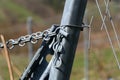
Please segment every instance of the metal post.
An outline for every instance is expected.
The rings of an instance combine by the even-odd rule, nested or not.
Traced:
[[[90,45],[89,40],[89,26],[86,26],[84,29],[84,72],[85,80],[89,80],[88,77],[88,72],[89,66],[88,68],[88,63],[89,59],[88,61],[89,49],[89,43]],[[87,17],[87,9],[85,15],[84,20],[85,24],[88,24]]]
[[[32,34],[32,17],[28,17],[27,22],[27,28],[28,34]],[[29,61],[31,61],[33,57],[33,45],[30,43],[28,43],[28,53]]]
[[[73,63],[74,58],[77,45],[79,37],[80,31],[80,29],[75,27],[66,27],[66,31],[69,33],[69,37],[66,39],[65,37],[62,41],[63,47],[64,47],[64,51],[65,53],[60,55],[60,56],[62,60],[62,65],[58,68],[56,68],[52,66],[51,71],[49,76],[49,80],[69,80],[70,76]],[[81,26],[82,24],[84,13],[86,7],[87,1],[88,0],[66,0],[65,6],[61,22],[61,26],[64,25],[74,25]]]
[[[89,45],[89,38],[88,40],[89,36],[89,30],[87,26],[85,29],[84,27],[84,72],[85,80],[89,80],[88,77],[88,67],[89,69],[88,64],[88,57],[89,53],[88,55],[89,51],[88,47]]]
[[[84,72],[85,80],[88,80],[88,56],[89,54],[88,55],[89,51],[88,47],[89,43],[88,39],[89,37],[89,30],[87,26],[85,29],[84,27]]]

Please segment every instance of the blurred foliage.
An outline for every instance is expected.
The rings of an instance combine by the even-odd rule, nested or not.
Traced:
[[[31,12],[22,6],[21,6],[17,4],[13,1],[9,0],[0,0],[0,21],[5,21],[6,23],[6,21],[11,23],[14,24],[19,22],[23,22],[27,20],[25,19],[29,16],[33,16],[37,18],[36,15],[35,16],[33,12]]]
[[[58,12],[62,10],[63,9],[65,0],[41,0],[42,2],[47,4],[51,6],[54,10]]]
[[[120,80],[119,73],[120,73],[118,68],[115,62],[114,63],[114,58],[112,52],[113,51],[109,48],[103,48],[105,49],[98,51],[100,50],[96,50],[94,53],[91,49],[91,51],[89,55],[89,80],[106,80],[108,79],[103,79],[104,75],[110,76],[108,75],[113,76],[111,77],[115,79],[113,80]],[[82,51],[78,52],[80,51],[77,51],[74,62],[72,70],[72,74],[71,75],[70,80],[83,80],[84,76],[84,55]],[[28,64],[28,59],[27,55],[21,55],[23,54],[19,55],[13,54],[12,56],[11,54],[11,59],[13,63],[20,71],[21,72],[23,72],[25,68]],[[9,76],[7,64],[5,59],[1,53],[0,56],[0,76],[2,79],[3,80],[9,80]],[[20,76],[18,76],[15,72],[14,70],[14,76],[15,80],[18,80]],[[105,74],[101,76],[101,72]],[[120,54],[118,57],[120,58]]]

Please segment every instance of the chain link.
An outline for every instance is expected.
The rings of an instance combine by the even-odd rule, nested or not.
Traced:
[[[68,33],[63,29],[66,27],[61,27],[57,25],[52,25],[52,27],[46,30],[45,30],[42,32],[38,31],[40,32],[36,32],[29,35],[22,36],[16,39],[9,39],[6,43],[7,48],[9,49],[13,49],[15,46],[16,45],[20,46],[21,47],[25,46],[25,44],[29,42],[33,44],[36,44],[40,38],[41,39],[42,39],[46,41],[49,41],[52,36],[57,36],[58,32],[61,36],[62,38],[62,36],[67,37],[68,35]],[[3,43],[0,43],[0,48],[4,48],[4,47]]]
[[[55,36],[57,31],[61,28],[57,26],[58,27],[56,28],[55,28],[56,26],[54,25],[52,25],[52,27],[48,29],[43,31],[44,32],[39,32],[33,33],[30,35],[28,35],[22,36],[17,39],[9,39],[6,43],[7,48],[10,49],[12,49],[16,46],[14,45],[19,45],[21,47],[25,46],[26,43],[29,42],[33,44],[36,44],[37,43],[39,39],[43,39],[47,41],[51,39],[50,38],[51,36]],[[4,47],[3,43],[0,43],[0,48],[4,48]],[[56,30],[52,31],[50,30],[53,29],[54,27],[55,29]]]

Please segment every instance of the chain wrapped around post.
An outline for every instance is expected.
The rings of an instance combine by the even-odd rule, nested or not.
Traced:
[[[43,31],[44,32],[39,32],[33,33],[30,35],[28,35],[22,36],[17,39],[9,39],[6,43],[7,48],[10,49],[12,49],[16,46],[14,45],[19,45],[21,47],[25,46],[25,43],[30,42],[33,44],[36,44],[37,43],[39,39],[43,39],[47,41],[48,39],[49,41],[49,37],[56,35],[57,30],[61,28],[60,27],[56,25],[52,25],[52,27],[48,29]],[[53,32],[50,31],[53,26],[57,26],[56,30]],[[0,48],[4,48],[3,43],[0,43]],[[46,36],[50,36],[46,38],[45,39]]]
[[[53,25],[51,28],[46,30],[42,32],[37,32],[30,35],[22,36],[20,38],[16,39],[11,39],[6,42],[8,49],[12,49],[16,46],[15,45],[23,46],[26,44],[24,43],[30,42],[34,44],[40,39],[43,39],[41,45],[38,49],[36,53],[26,69],[25,70],[20,78],[20,80],[69,80],[72,66],[76,49],[77,44],[80,32],[81,31],[83,30],[82,23],[83,18],[85,9],[86,8],[87,0],[66,0],[65,6],[64,9],[63,16],[61,21],[60,26]],[[49,54],[54,55],[49,63],[46,59],[46,56]],[[0,48],[4,48],[3,44],[1,42],[0,44]]]
[[[36,79],[43,80],[47,77],[50,72],[52,66],[57,67],[55,68],[59,68],[60,67],[62,63],[62,59],[60,58],[60,54],[63,54],[64,53],[63,44],[61,42],[63,38],[67,38],[69,35],[65,29],[67,27],[71,27],[73,26],[82,30],[83,30],[83,25],[82,27],[75,25],[64,25],[60,26],[56,25],[52,25],[52,27],[48,29],[43,31],[44,32],[39,32],[33,33],[30,35],[28,35],[22,36],[17,39],[11,39],[6,42],[6,45],[8,49],[12,49],[17,45],[21,47],[25,46],[26,43],[31,42],[33,44],[35,44],[39,41],[37,40],[43,39],[43,41],[40,47],[34,56],[32,60],[29,64],[28,66],[21,77],[20,80]],[[37,72],[33,70],[39,65],[41,65],[40,68],[42,68],[41,71],[38,71],[42,74],[40,75],[39,76],[39,77],[35,75],[32,75],[37,73]],[[50,52],[51,52],[53,56],[50,62],[49,63],[46,61],[46,57],[49,53]],[[3,43],[0,43],[0,48],[4,48]],[[44,66],[44,69],[41,67]]]
[[[68,36],[68,32],[67,34],[64,30],[65,29],[60,27],[62,26],[55,25],[52,25],[52,27],[48,29],[43,31],[44,32],[39,31],[31,34],[32,35],[28,35],[22,36],[16,39],[9,39],[6,43],[7,48],[9,49],[13,49],[15,46],[16,45],[20,46],[21,47],[25,46],[25,44],[29,42],[33,44],[35,44],[39,41],[37,40],[43,39],[47,41],[48,41],[50,37],[57,35],[57,31],[60,30],[60,34],[61,32],[62,36],[65,35],[63,36]],[[62,27],[70,27],[73,26],[77,28],[78,27],[80,27],[81,30],[84,28],[79,26],[73,25],[63,25]],[[49,31],[52,30],[50,29],[54,27],[57,27],[55,31],[53,32]],[[0,48],[4,48],[4,47],[3,43],[0,43]],[[46,36],[50,36],[46,38],[45,39]]]
[[[46,78],[48,78],[50,74],[51,68],[53,67],[58,68],[60,67],[62,63],[62,59],[60,57],[61,54],[64,54],[64,49],[63,45],[61,41],[62,41],[64,37],[65,38],[69,37],[69,33],[66,33],[68,32],[64,29],[67,27],[71,27],[73,25],[65,25],[61,26],[53,25],[47,32],[43,38],[43,41],[40,47],[36,53],[32,60],[29,64],[28,66],[21,77],[20,80],[29,80],[27,79],[34,80],[46,80]],[[47,62],[46,57],[49,53],[50,54],[54,56],[52,57],[50,62]],[[81,31],[83,27],[79,27],[80,30],[81,28]],[[77,26],[75,27],[79,28]]]
[[[30,35],[28,35],[22,36],[17,39],[11,39],[6,42],[6,45],[8,49],[12,49],[17,45],[21,47],[26,46],[24,45],[28,42],[32,42],[30,43],[35,44],[37,43],[39,39],[43,39],[42,43],[40,47],[34,56],[32,60],[29,64],[28,66],[21,77],[20,80],[27,80],[29,79],[32,80],[32,79],[39,80],[37,79],[42,80],[47,79],[45,78],[49,76],[47,75],[51,75],[50,74],[51,67],[59,68],[60,67],[62,63],[62,59],[60,58],[60,54],[63,54],[64,52],[63,46],[62,42],[61,42],[63,38],[67,38],[69,35],[65,29],[67,27],[71,27],[73,26],[80,29],[81,30],[83,30],[83,25],[82,27],[75,25],[64,25],[60,26],[56,25],[52,25],[52,27],[48,29],[43,31],[44,32],[39,32],[33,33]],[[46,56],[50,53],[48,52],[52,53],[53,56],[50,62],[48,63],[46,60]],[[39,65],[41,69],[38,73],[37,70],[35,72],[35,68]],[[4,48],[3,43],[0,43],[0,48]],[[36,74],[37,74],[39,73],[39,76],[36,76]]]
[[[31,79],[35,80],[33,79],[37,80],[40,79],[38,80],[42,80],[46,78],[50,72],[51,66],[55,66],[56,68],[59,67],[62,62],[60,58],[59,57],[60,52],[62,51],[63,47],[61,43],[62,38],[68,37],[69,34],[66,32],[64,28],[67,26],[62,27],[57,25],[52,25],[52,27],[50,29],[46,30],[41,34],[40,35],[39,37],[36,37],[33,39],[38,40],[41,38],[43,39],[42,43],[40,47],[34,56],[32,60],[29,64],[28,66],[21,77],[20,80],[26,80]],[[46,57],[50,52],[53,56],[50,62],[48,63],[46,59]],[[31,42],[31,40],[28,36],[28,40],[25,35],[25,38],[22,38],[23,41],[21,41],[25,44],[27,42]],[[59,60],[60,64],[55,64],[58,63]],[[38,70],[35,69],[39,69],[39,73]],[[40,66],[39,67],[39,68],[36,67]],[[36,34],[35,32],[34,34]]]

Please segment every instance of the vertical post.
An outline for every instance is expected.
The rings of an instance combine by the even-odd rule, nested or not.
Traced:
[[[28,34],[32,34],[32,17],[28,17],[27,22],[27,30]],[[28,43],[28,53],[29,61],[31,61],[33,57],[33,45],[30,43]]]
[[[69,37],[67,38],[63,38],[62,43],[64,48],[64,52],[66,53],[61,54],[60,57],[62,60],[62,65],[58,68],[56,68],[52,66],[50,74],[49,80],[69,80],[73,63],[74,58],[77,45],[79,37],[80,31],[80,29],[73,26],[74,27],[67,27],[65,28],[68,33],[69,33]],[[64,25],[74,25],[81,26],[82,24],[84,13],[86,7],[87,1],[88,0],[66,0],[65,6],[61,22],[61,26]]]
[[[85,80],[88,80],[88,67],[89,69],[88,64],[88,57],[89,53],[88,55],[89,51],[88,47],[89,45],[89,38],[88,40],[89,36],[89,31],[88,27],[85,27],[84,30],[84,72]]]
[[[89,80],[88,74],[89,76],[88,71],[89,67],[88,66],[89,62],[88,64],[89,59],[88,61],[89,49],[89,43],[90,45],[89,40],[89,26],[85,26],[87,27],[84,27],[84,74],[85,80]],[[85,24],[88,24],[87,17],[87,11],[86,9],[84,20]]]

